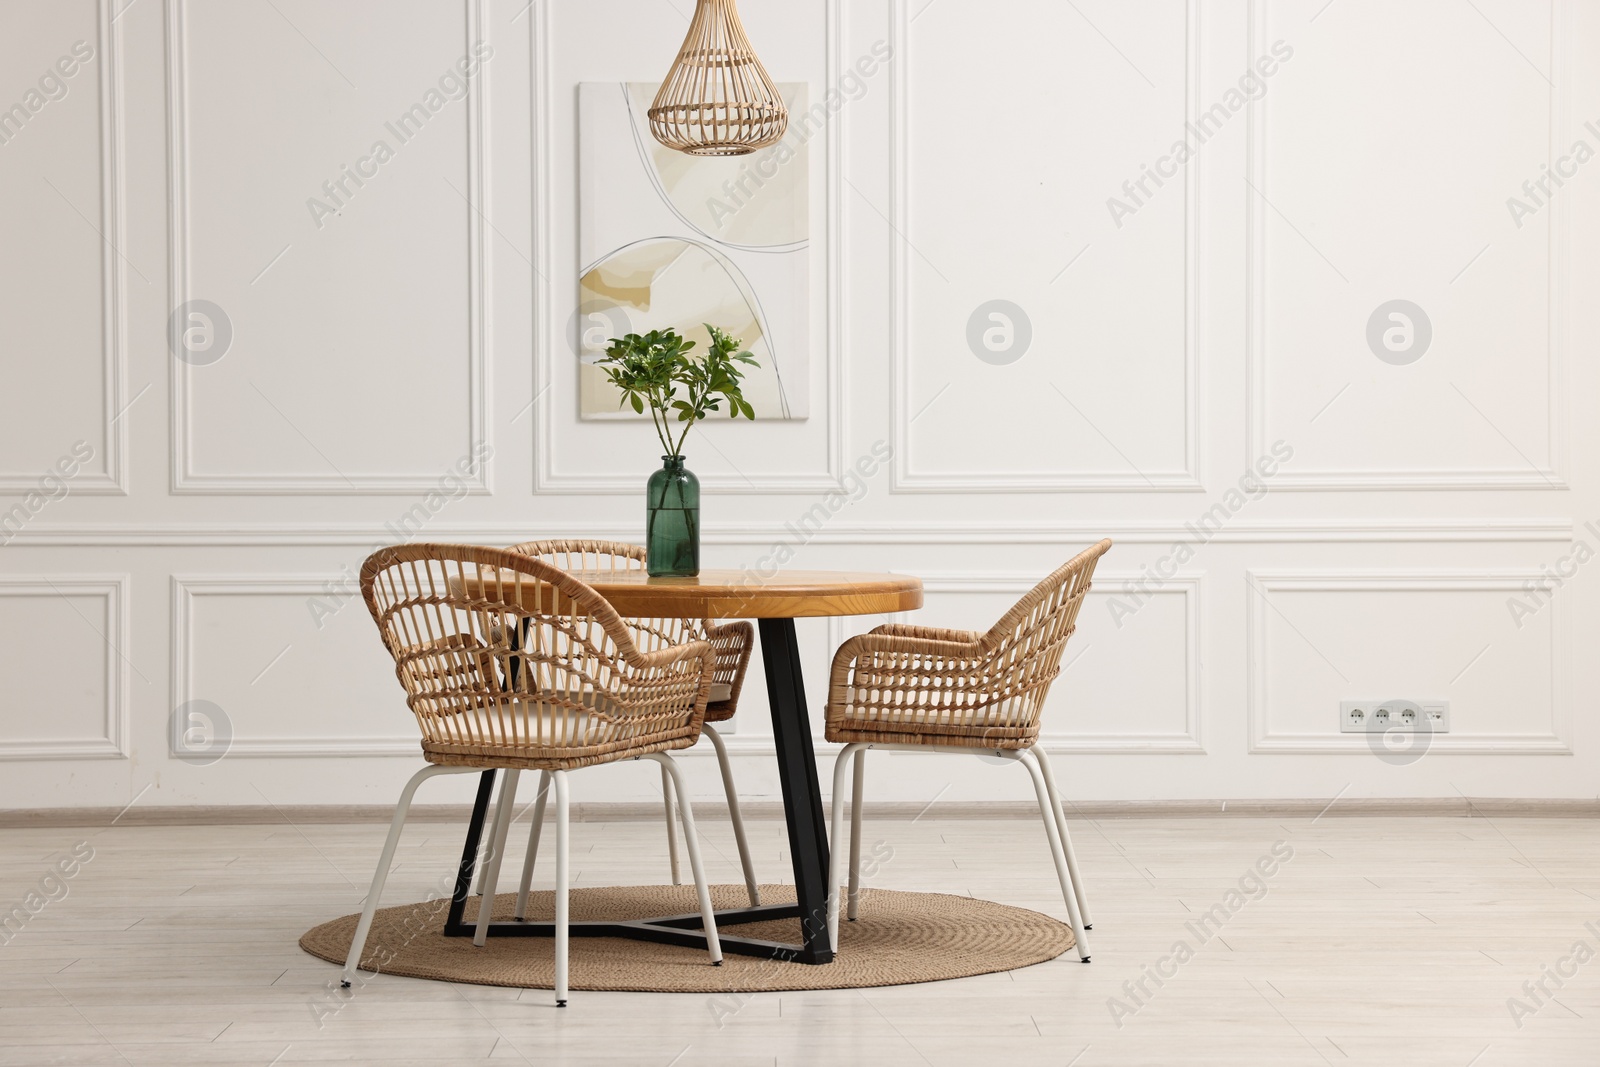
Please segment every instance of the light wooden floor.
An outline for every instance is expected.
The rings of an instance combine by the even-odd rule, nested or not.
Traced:
[[[558,1013],[549,994],[378,977],[318,1029],[312,1006],[326,996],[337,969],[300,952],[295,941],[308,926],[357,908],[385,831],[380,825],[0,830],[0,913],[24,903],[54,860],[85,840],[95,855],[0,951],[0,1064],[438,1064],[476,1061],[599,1064],[885,1064],[1218,1065],[1375,1064],[1463,1066],[1600,1064],[1600,958],[1586,962],[1540,1007],[1523,990],[1583,943],[1600,952],[1600,823],[1575,819],[1343,818],[1129,819],[1073,822],[1096,920],[1090,966],[1069,957],[1023,971],[949,983],[858,991],[755,994],[739,1005],[709,997],[580,992]],[[1065,916],[1037,822],[923,820],[868,822],[866,843],[883,839],[894,851],[870,885],[978,895]],[[664,845],[658,823],[580,823],[573,847],[578,884],[665,881]],[[385,901],[420,900],[451,865],[461,828],[425,823],[409,830]],[[1215,904],[1280,840],[1294,855],[1205,943],[1186,925]],[[1124,991],[1183,939],[1195,956],[1137,1002]],[[786,866],[779,823],[751,825],[761,876],[775,881]],[[727,823],[702,826],[718,881],[739,881]],[[1506,1004],[1514,996],[1535,1012],[1516,1023]],[[1109,997],[1137,1011],[1114,1020]]]

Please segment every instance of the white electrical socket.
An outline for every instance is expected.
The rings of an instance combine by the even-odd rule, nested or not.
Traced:
[[[1394,699],[1385,701],[1340,701],[1340,732],[1345,733],[1381,733],[1389,729],[1449,733],[1449,702],[1444,700],[1412,701]],[[1423,719],[1418,723],[1418,708]]]

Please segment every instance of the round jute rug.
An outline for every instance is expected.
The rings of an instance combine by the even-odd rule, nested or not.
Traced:
[[[864,889],[857,922],[841,921],[839,954],[831,965],[815,966],[727,953],[723,967],[712,967],[704,950],[623,939],[576,937],[570,939],[570,987],[583,990],[729,993],[865,987],[929,982],[1010,970],[1051,960],[1075,945],[1071,928],[1041,913],[987,901],[949,895]],[[553,989],[553,939],[539,937],[490,937],[484,948],[474,948],[470,937],[447,938],[441,933],[447,901],[435,900],[378,910],[365,950],[362,968],[392,975],[501,986]],[[625,920],[698,911],[693,886],[573,888],[569,912],[572,920]],[[348,915],[313,928],[300,939],[300,946],[311,955],[342,965],[359,916]],[[799,918],[726,926],[729,935],[794,943],[801,939]],[[720,909],[748,906],[743,885],[712,885],[713,904]],[[554,894],[545,891],[531,897],[528,919],[551,921]],[[767,885],[760,888],[762,904],[793,902],[793,886]],[[516,894],[498,895],[493,918],[511,920]],[[476,898],[468,903],[467,922],[475,921]]]

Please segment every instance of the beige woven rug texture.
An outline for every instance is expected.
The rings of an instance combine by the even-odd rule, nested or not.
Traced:
[[[1033,911],[961,896],[863,889],[858,922],[841,921],[840,951],[833,964],[818,966],[727,953],[722,967],[712,967],[704,950],[616,938],[572,937],[570,941],[570,987],[582,990],[730,993],[865,987],[930,982],[1010,970],[1052,960],[1074,946],[1071,927]],[[390,975],[525,988],[553,988],[553,938],[491,936],[483,949],[474,947],[470,937],[446,938],[441,932],[448,900],[436,900],[379,909],[365,949],[362,968]],[[570,919],[622,921],[698,911],[693,886],[573,888],[570,898]],[[311,929],[299,941],[306,952],[342,966],[359,916],[347,915]],[[801,920],[794,918],[722,927],[725,935],[795,943],[801,938]],[[749,906],[743,885],[712,885],[713,905],[721,910]],[[554,917],[553,892],[533,893],[527,919],[548,922]],[[760,886],[762,904],[794,902],[793,886]],[[511,920],[516,894],[500,894],[495,902],[494,920]],[[476,920],[476,897],[467,904],[467,923]]]

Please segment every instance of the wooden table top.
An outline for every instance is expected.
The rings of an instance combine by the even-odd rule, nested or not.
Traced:
[[[913,610],[922,606],[923,594],[921,579],[900,574],[821,571],[784,571],[766,578],[749,571],[703,569],[696,577],[650,577],[642,570],[572,571],[572,575],[597,590],[623,617],[692,618],[789,618],[884,614]]]

